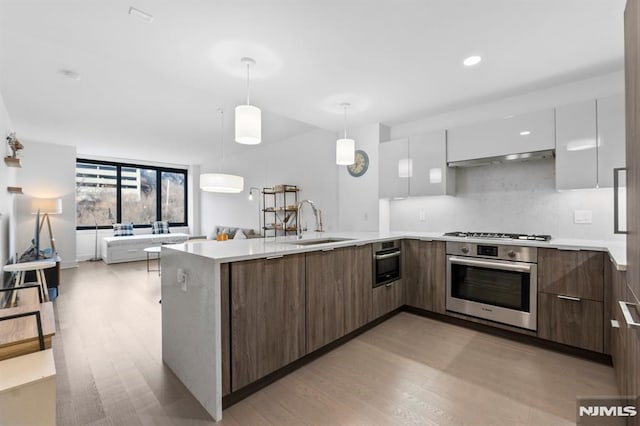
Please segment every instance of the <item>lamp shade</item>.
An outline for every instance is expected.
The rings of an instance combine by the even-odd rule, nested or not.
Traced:
[[[355,160],[355,141],[352,139],[343,138],[336,141],[336,165],[349,165],[354,164]]]
[[[236,175],[213,173],[200,174],[200,186],[201,190],[209,192],[228,193],[238,193],[243,191],[244,187],[244,178]]]
[[[261,111],[259,108],[252,105],[240,105],[235,108],[235,141],[242,144],[253,145],[261,143]]]
[[[43,213],[54,214],[62,214],[62,199],[58,198],[47,199],[43,198],[31,198],[31,213],[35,214],[39,212],[45,214]]]

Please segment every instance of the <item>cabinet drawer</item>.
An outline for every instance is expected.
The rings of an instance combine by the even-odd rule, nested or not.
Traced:
[[[400,307],[404,304],[403,295],[403,280],[398,280],[386,285],[380,286],[373,289],[373,300],[372,319],[376,319]]]
[[[554,249],[538,249],[538,288],[540,292],[563,295],[598,301],[603,301],[604,256],[604,252],[586,251],[566,251]]]
[[[142,248],[133,246],[127,247],[118,247],[120,248],[110,250],[109,255],[110,253],[109,260],[112,262],[121,262],[128,261],[141,260],[146,259],[146,254]]]
[[[538,337],[572,346],[599,352],[603,352],[603,302],[583,299],[577,300],[571,300],[555,294],[538,293]]]

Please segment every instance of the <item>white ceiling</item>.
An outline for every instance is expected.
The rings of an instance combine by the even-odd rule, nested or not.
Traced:
[[[263,131],[266,144],[318,127],[336,131],[342,127],[341,101],[354,104],[348,115],[349,126],[377,122],[396,124],[435,113],[621,69],[623,65],[623,0],[239,0],[129,0],[88,1],[84,0],[0,0],[0,89],[16,132],[24,139],[76,145],[81,154],[151,160],[185,164],[206,162],[219,156],[220,124],[217,107],[226,110],[225,153],[238,153],[250,148],[233,143],[233,107],[245,100],[245,79],[240,57],[251,56],[257,61],[252,80],[252,102],[263,109]],[[154,23],[145,24],[127,15],[130,5],[154,15]],[[483,56],[483,62],[473,69],[462,66],[462,60],[473,53]],[[58,71],[67,68],[81,73],[79,81],[67,80]]]

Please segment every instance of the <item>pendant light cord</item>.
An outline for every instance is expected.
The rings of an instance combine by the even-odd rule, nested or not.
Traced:
[[[248,63],[246,64],[247,68],[247,105],[250,105],[250,64]]]
[[[223,164],[224,156],[224,110],[220,107],[218,110],[220,114],[220,118],[221,126],[220,124],[221,132],[220,140],[221,146],[221,157],[219,169],[221,173]]]
[[[347,117],[346,119],[347,111],[347,105],[343,105],[344,113],[344,139],[347,139],[347,132],[346,127]]]

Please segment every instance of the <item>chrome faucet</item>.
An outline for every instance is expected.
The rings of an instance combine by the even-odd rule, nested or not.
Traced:
[[[321,210],[318,209],[313,201],[307,199],[302,201],[298,203],[297,210],[297,226],[296,230],[297,234],[297,239],[302,239],[302,212],[302,208],[305,203],[309,204],[312,208],[316,222],[316,227],[315,232],[323,232],[323,229]]]

